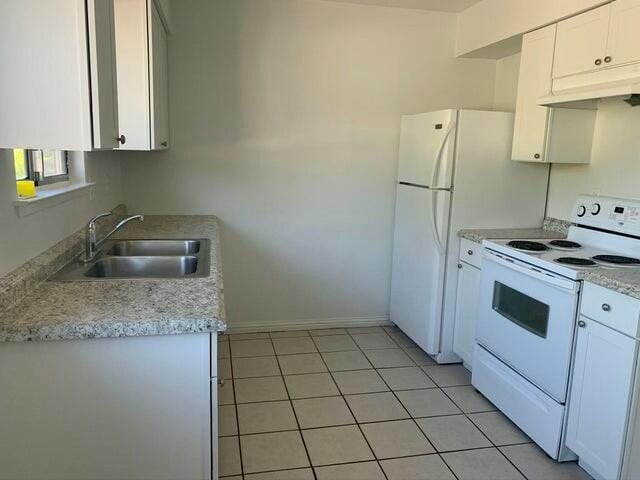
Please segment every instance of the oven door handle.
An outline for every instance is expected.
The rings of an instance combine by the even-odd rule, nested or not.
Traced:
[[[518,261],[509,259],[485,249],[484,252],[484,260],[494,262],[507,268],[529,276],[545,283],[553,285],[569,292],[575,293],[578,289],[578,283],[565,278],[554,275],[550,273],[546,273],[531,266],[529,266]]]

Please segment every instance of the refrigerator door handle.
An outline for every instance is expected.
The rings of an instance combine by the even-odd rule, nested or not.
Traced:
[[[444,255],[444,247],[441,240],[439,231],[438,227],[437,216],[437,200],[438,190],[434,190],[431,192],[432,198],[431,207],[431,217],[432,231],[437,248],[441,255]]]
[[[452,120],[452,122],[445,134],[441,144],[438,150],[434,161],[432,173],[432,177],[430,187],[435,188],[437,185],[438,175],[440,170],[442,158],[443,153],[448,140],[451,134],[456,128],[456,122]]]

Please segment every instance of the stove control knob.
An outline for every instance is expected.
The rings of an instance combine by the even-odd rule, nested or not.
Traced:
[[[592,215],[596,215],[600,213],[601,209],[601,205],[598,203],[594,203],[591,208],[591,213]]]
[[[578,207],[577,212],[577,216],[579,217],[583,217],[586,213],[586,207],[582,205]]]

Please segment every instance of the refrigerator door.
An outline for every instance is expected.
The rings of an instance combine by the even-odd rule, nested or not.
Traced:
[[[390,311],[391,320],[416,343],[427,352],[434,355],[439,353],[441,320],[448,225],[451,193],[447,191],[435,191],[425,188],[399,184],[397,194],[394,247],[391,288]]]
[[[400,144],[398,180],[400,183],[438,188],[450,188],[452,184],[453,160],[454,156],[457,110],[445,110],[415,115],[402,116]]]

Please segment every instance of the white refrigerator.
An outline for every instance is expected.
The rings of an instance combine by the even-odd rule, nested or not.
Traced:
[[[390,319],[415,342],[440,363],[450,363],[462,361],[453,351],[459,247],[458,231],[465,228],[506,228],[539,227],[544,219],[548,180],[548,165],[515,162],[511,160],[511,146],[513,131],[513,113],[466,110],[444,110],[435,112],[404,116],[401,125],[390,304]]]

